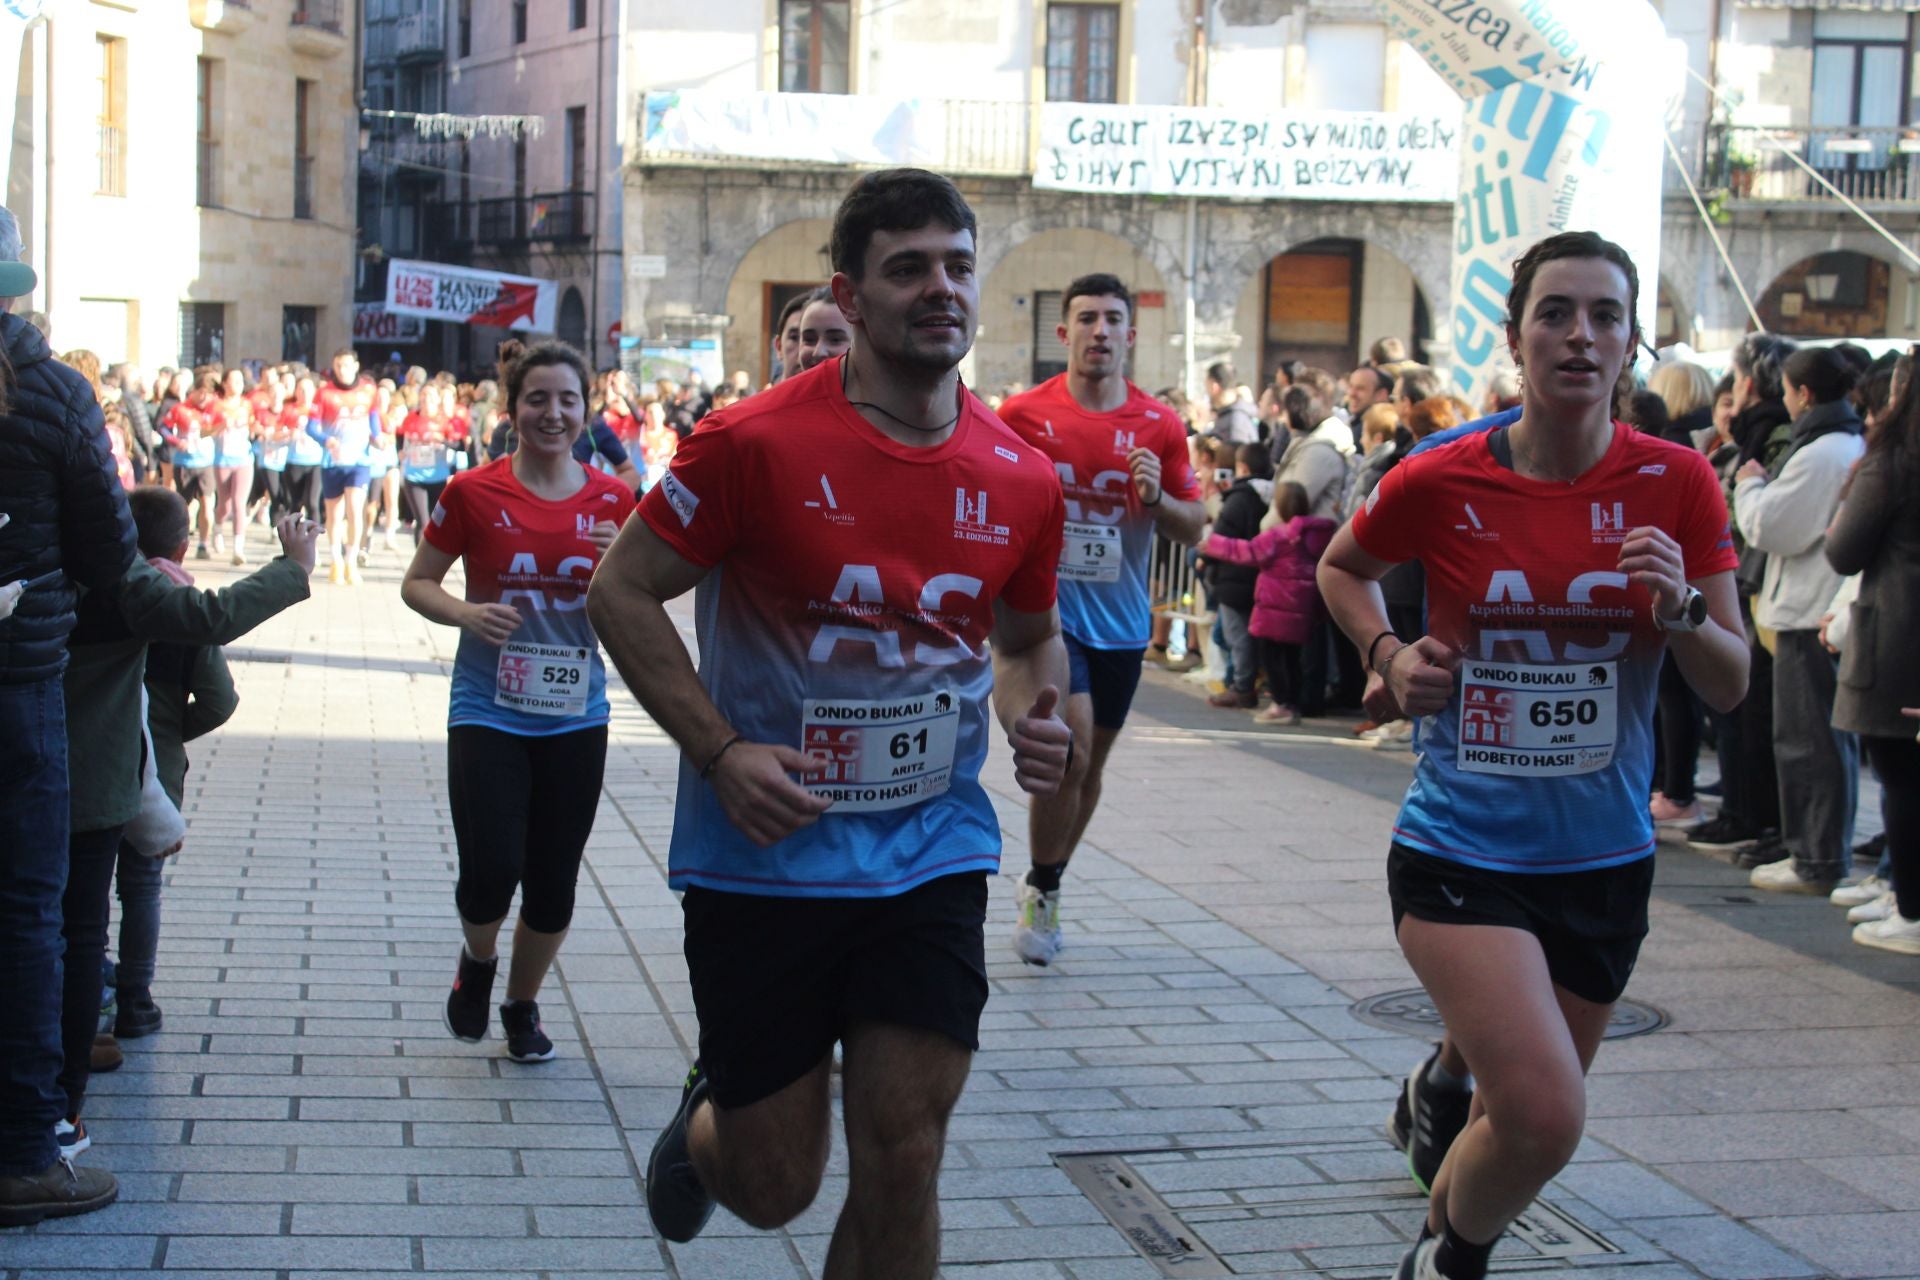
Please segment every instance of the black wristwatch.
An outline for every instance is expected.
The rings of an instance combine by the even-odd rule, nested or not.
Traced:
[[[1653,621],[1657,629],[1677,633],[1694,631],[1704,624],[1708,616],[1707,604],[1703,593],[1689,584],[1682,598],[1679,616],[1675,619],[1664,618],[1659,614],[1657,604],[1653,611]]]

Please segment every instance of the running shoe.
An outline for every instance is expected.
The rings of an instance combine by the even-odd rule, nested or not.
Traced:
[[[55,1123],[55,1137],[61,1160],[69,1162],[90,1149],[91,1141],[83,1122],[60,1119]]]
[[[462,947],[455,979],[445,1007],[444,1022],[452,1036],[469,1043],[478,1043],[486,1037],[491,1021],[491,991],[498,968],[498,957],[482,962],[472,959]]]
[[[1791,858],[1784,859],[1756,867],[1750,873],[1749,886],[1763,891],[1825,896],[1830,894],[1836,882],[1834,877],[1811,879],[1803,876]]]
[[[1874,902],[1892,887],[1878,875],[1869,875],[1852,883],[1844,882],[1835,888],[1829,896],[1830,902],[1837,907],[1852,908]]]
[[[1876,899],[1851,908],[1846,915],[1847,923],[1856,925],[1886,920],[1895,912],[1897,905],[1894,892],[1890,889]]]
[[[1687,843],[1691,848],[1716,851],[1730,850],[1757,840],[1762,834],[1731,815],[1723,814],[1702,823],[1687,833]]]
[[[1428,1192],[1452,1144],[1466,1125],[1473,1097],[1472,1088],[1450,1089],[1438,1087],[1431,1082],[1430,1073],[1442,1049],[1436,1044],[1432,1053],[1409,1074],[1402,1092],[1407,1121],[1405,1146],[1410,1174],[1422,1192]],[[1400,1122],[1400,1104],[1396,1104],[1395,1123]]]
[[[203,542],[198,544],[195,554],[195,558],[199,560],[207,560],[211,559],[211,552],[207,543]]]
[[[1413,1245],[1403,1258],[1395,1275],[1395,1280],[1448,1280],[1438,1269],[1434,1260],[1439,1244],[1439,1239],[1429,1236]]]
[[[1026,964],[1045,967],[1055,959],[1064,945],[1059,923],[1060,913],[1060,890],[1045,892],[1034,887],[1024,875],[1019,881],[1016,895],[1017,921],[1013,936],[1014,950]]]
[[[1920,956],[1920,920],[1908,919],[1901,915],[1896,907],[1886,919],[1856,925],[1852,934],[1854,941],[1862,945],[1907,955]]]
[[[697,1060],[686,1076],[681,1103],[652,1148],[647,1164],[645,1193],[649,1215],[656,1232],[673,1243],[687,1243],[697,1236],[712,1215],[714,1202],[700,1182],[690,1155],[688,1132],[691,1116],[710,1093],[710,1085]]]
[[[1254,721],[1261,724],[1298,725],[1301,720],[1299,712],[1291,706],[1275,703],[1255,713],[1253,717]]]
[[[507,1054],[514,1061],[524,1063],[538,1063],[552,1060],[556,1053],[553,1043],[545,1034],[539,1020],[539,1010],[537,1002],[529,1000],[516,1001],[510,1000],[500,1005],[500,1015],[507,1042]]]

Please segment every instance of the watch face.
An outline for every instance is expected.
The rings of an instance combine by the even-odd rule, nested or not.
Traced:
[[[1704,623],[1708,614],[1707,604],[1704,594],[1695,589],[1690,593],[1685,610],[1685,616],[1696,627]]]

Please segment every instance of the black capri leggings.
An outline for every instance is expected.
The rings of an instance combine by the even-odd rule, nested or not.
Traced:
[[[592,827],[603,778],[608,734],[605,725],[542,737],[524,736],[482,726],[461,725],[448,730],[449,794],[459,860],[456,905],[464,921],[482,925],[505,917],[517,886],[522,891],[520,918],[537,933],[557,933],[568,928],[573,911],[578,870]]]
[[[431,514],[446,486],[445,481],[423,485],[406,480],[403,487],[404,498],[413,517],[413,536],[417,547],[423,536],[424,531],[430,522]]]

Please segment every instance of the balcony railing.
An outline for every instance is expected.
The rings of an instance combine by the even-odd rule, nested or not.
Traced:
[[[922,165],[945,173],[1012,176],[1030,173],[1031,113],[1026,102],[890,99],[864,95],[762,93],[749,95],[692,90],[647,93],[642,109],[640,163],[730,167],[746,163],[759,168],[881,167],[898,164]]]
[[[344,34],[342,10],[342,0],[295,0],[291,21],[292,25],[319,29],[338,34]]]
[[[540,241],[560,245],[589,241],[595,233],[594,193],[576,190],[533,194],[525,197],[499,197],[473,201],[471,224],[457,202],[435,207],[456,212],[430,215],[437,231],[456,243],[464,238],[454,233],[460,227],[471,226],[471,241],[481,246],[508,247]]]
[[[99,195],[124,196],[126,192],[126,130],[113,124],[101,123],[98,129],[99,176],[96,190]]]
[[[1733,200],[1839,203],[1835,194],[1795,161],[1796,156],[1847,198],[1865,204],[1920,205],[1920,128],[1845,126],[1770,128],[1717,126],[1710,136],[1706,177],[1709,185],[1724,189]]]
[[[444,57],[444,39],[441,13],[435,8],[402,15],[394,24],[393,39],[394,56],[400,63],[424,63],[436,61]]]
[[[313,157],[296,155],[294,165],[294,218],[302,220],[311,220],[314,216],[314,178],[315,162]]]

